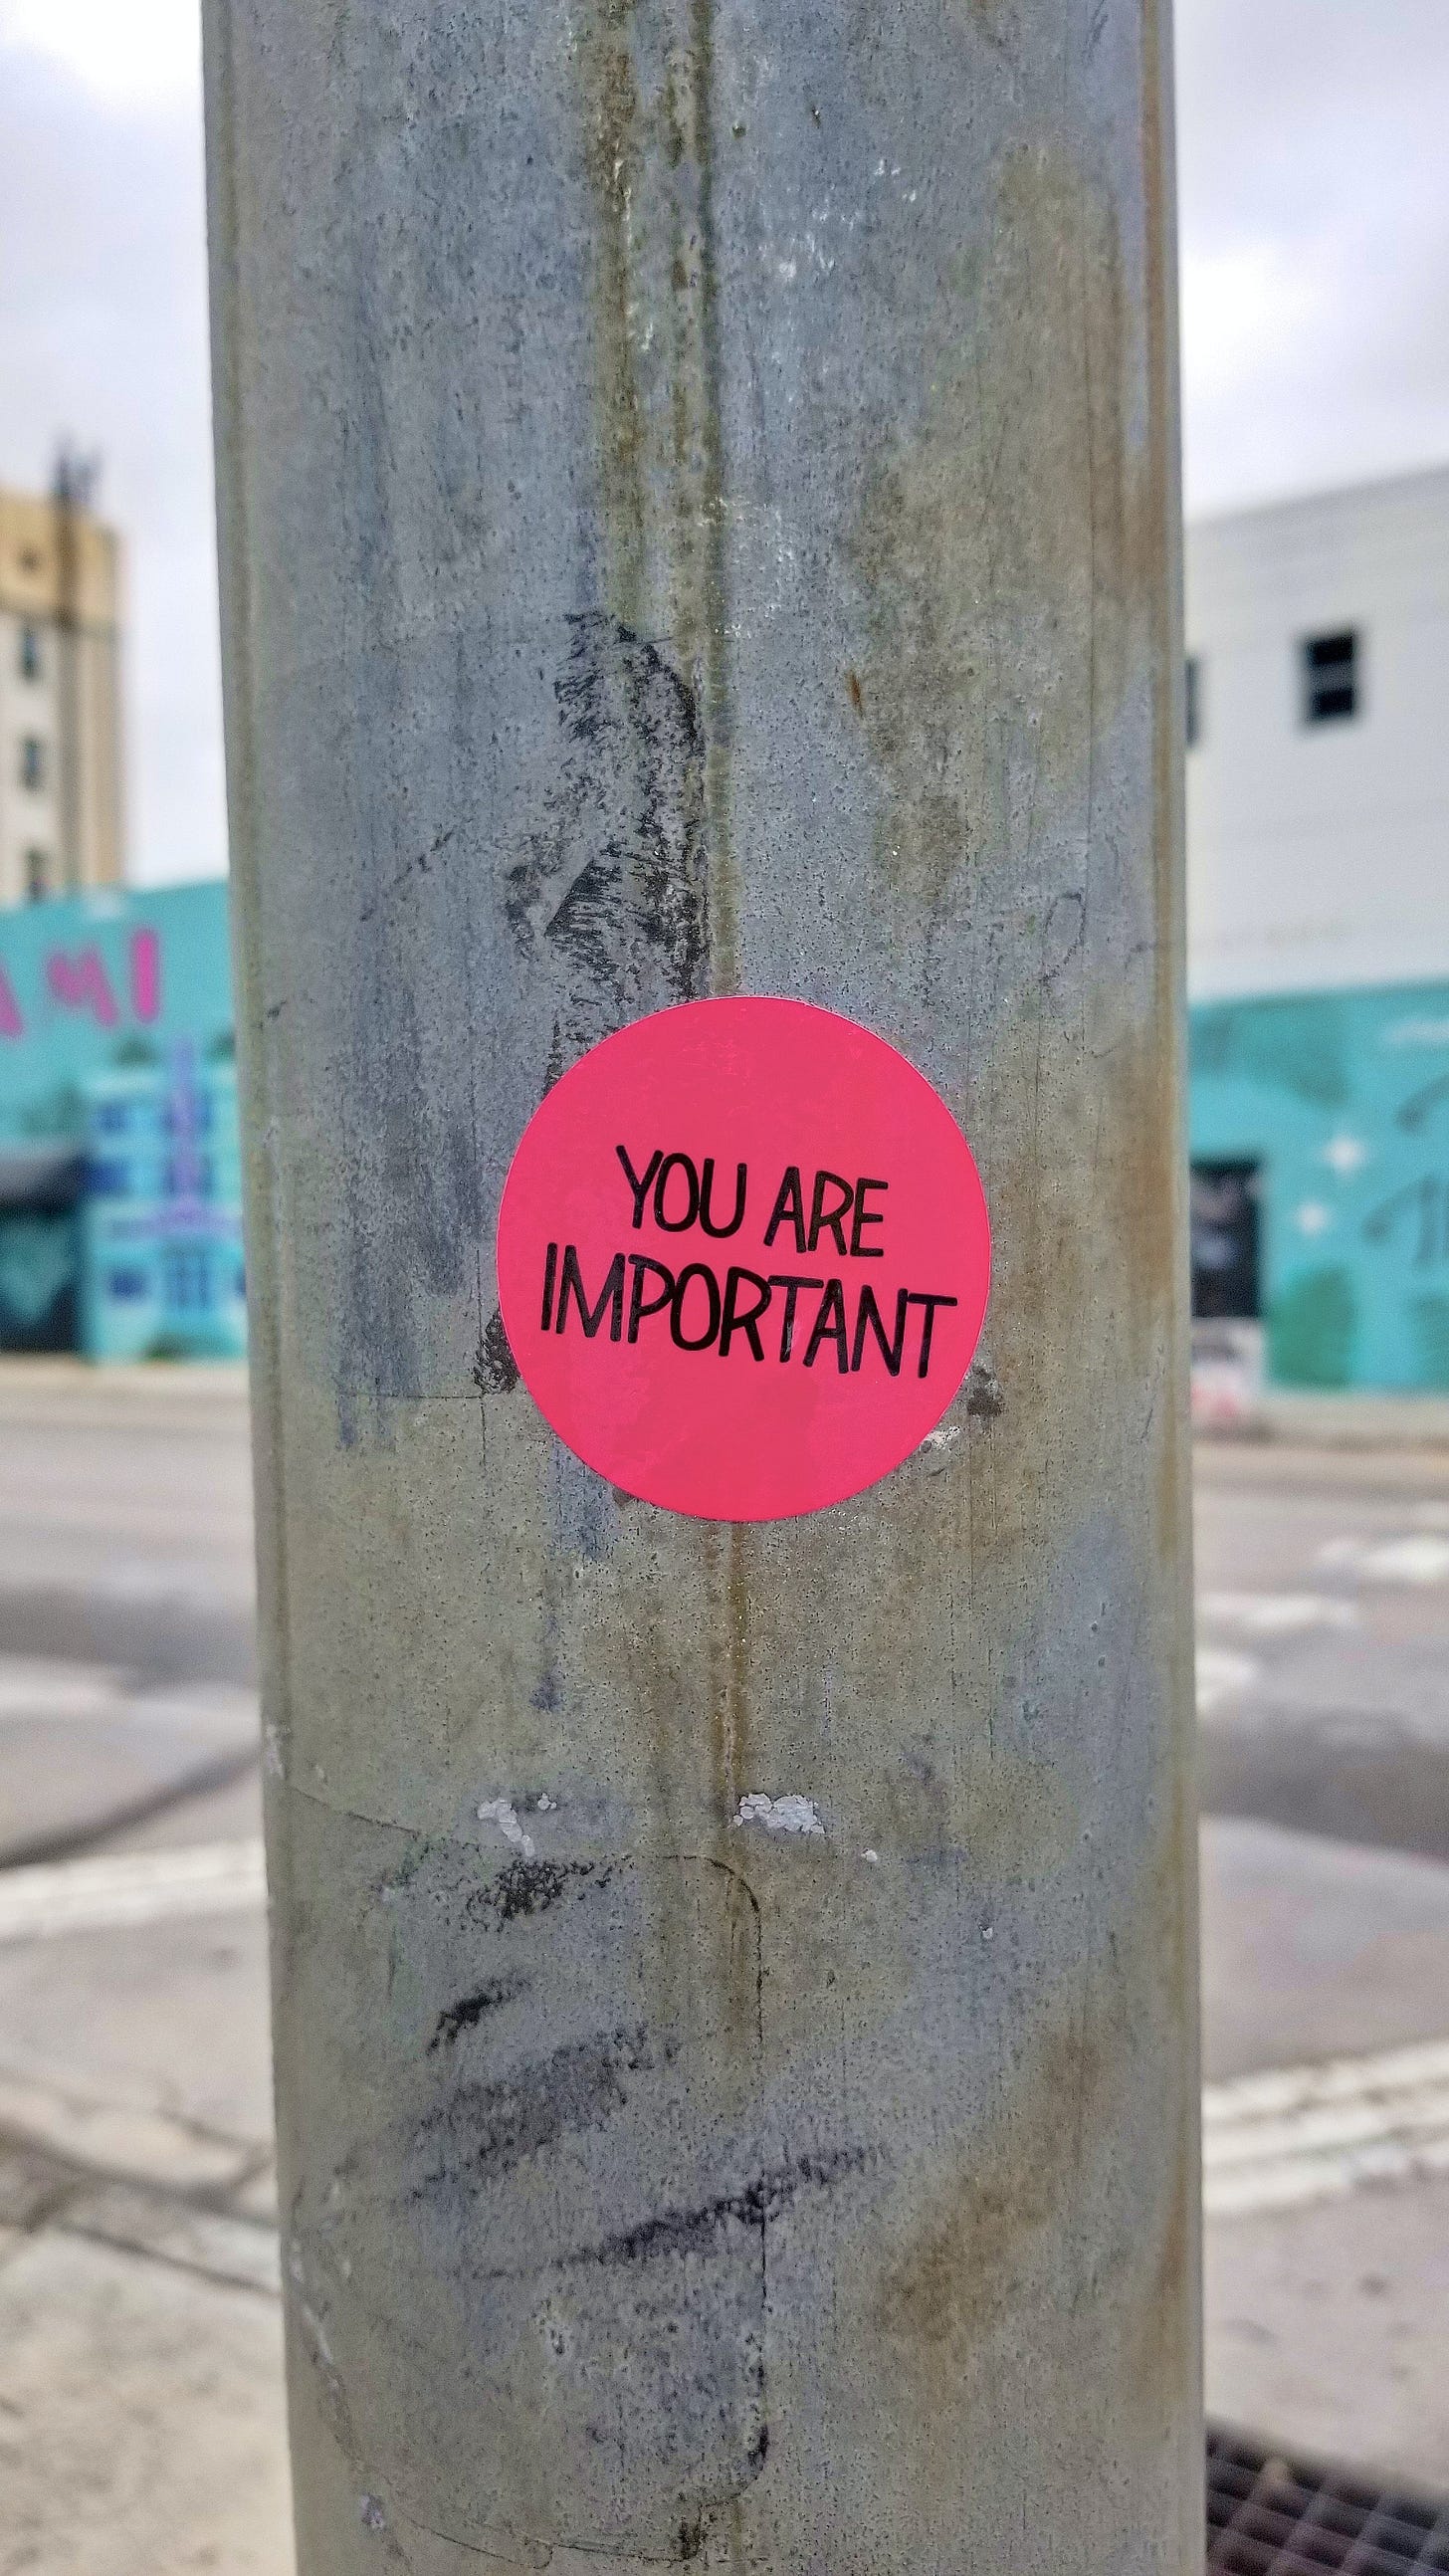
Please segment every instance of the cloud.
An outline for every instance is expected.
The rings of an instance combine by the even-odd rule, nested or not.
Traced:
[[[1442,184],[1444,100],[1449,96],[1449,11],[1442,0],[1178,0],[1177,31],[1185,466],[1189,509],[1198,511],[1400,471],[1449,458],[1449,193]]]
[[[211,872],[225,862],[206,336],[197,0],[0,0],[0,479],[33,486],[45,480],[61,432],[105,457],[102,504],[127,534],[130,572],[129,755],[132,870],[146,881]],[[1186,486],[1196,511],[1441,461],[1449,455],[1449,194],[1441,181],[1443,106],[1449,95],[1449,8],[1444,0],[1177,0]]]
[[[194,108],[200,91],[200,0],[0,0],[0,47],[56,65],[113,108]]]
[[[200,100],[195,8],[153,0],[0,0],[0,480],[29,489],[45,486],[59,435],[103,456],[100,508],[122,528],[128,553],[127,716],[128,856],[132,872],[145,882],[217,872],[225,863],[208,367]]]

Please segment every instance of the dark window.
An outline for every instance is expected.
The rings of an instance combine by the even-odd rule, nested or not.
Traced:
[[[208,1154],[192,1150],[168,1158],[166,1169],[166,1194],[171,1197],[207,1199],[214,1195],[214,1159]]]
[[[46,763],[44,742],[37,736],[25,736],[21,744],[20,767],[21,784],[28,789],[37,790],[44,786]]]
[[[1259,1316],[1259,1233],[1260,1167],[1255,1162],[1193,1162],[1190,1183],[1190,1224],[1192,1315],[1197,1320],[1256,1320]]]
[[[149,1292],[149,1283],[144,1273],[134,1269],[119,1269],[111,1272],[107,1283],[109,1295],[116,1300],[133,1300],[144,1298]]]
[[[44,900],[49,890],[50,869],[48,855],[43,850],[32,848],[27,852],[25,865],[27,900],[32,901]]]
[[[207,1308],[211,1304],[209,1266],[205,1250],[192,1246],[179,1246],[169,1249],[165,1256],[165,1291],[167,1304],[175,1311],[195,1311]]]
[[[1359,711],[1360,679],[1359,640],[1356,631],[1348,629],[1304,639],[1299,646],[1302,719],[1307,726],[1352,719]]]
[[[34,680],[41,677],[42,669],[40,632],[37,626],[27,621],[21,625],[19,644],[19,671],[23,678]]]
[[[103,1132],[111,1134],[124,1134],[130,1124],[130,1104],[122,1099],[99,1103],[96,1113],[96,1125]]]
[[[187,1092],[179,1101],[169,1101],[163,1114],[163,1123],[167,1134],[187,1136],[208,1132],[212,1123],[212,1104],[208,1094],[200,1090]]]
[[[130,1194],[130,1187],[128,1166],[124,1160],[112,1158],[98,1158],[91,1161],[87,1169],[86,1184],[90,1194],[97,1196],[126,1196]]]
[[[1187,658],[1185,668],[1185,735],[1187,748],[1195,747],[1202,737],[1202,666],[1200,657],[1193,655]]]

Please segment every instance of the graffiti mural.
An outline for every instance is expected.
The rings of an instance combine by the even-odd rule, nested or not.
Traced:
[[[1271,1380],[1284,1385],[1397,1390],[1449,1388],[1449,987],[1437,984],[1200,1005],[1191,1015],[1191,1129],[1194,1166],[1205,1171],[1237,1161],[1258,1167],[1259,1293]]]
[[[0,1349],[79,1349],[101,1359],[236,1357],[245,1350],[239,1168],[226,888],[217,882],[151,891],[111,892],[0,913]]]

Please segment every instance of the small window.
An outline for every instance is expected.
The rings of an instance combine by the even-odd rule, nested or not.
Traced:
[[[45,899],[50,889],[50,863],[48,854],[42,849],[32,848],[26,852],[25,875],[27,901],[35,902]]]
[[[1189,655],[1185,665],[1185,737],[1187,748],[1194,748],[1202,737],[1202,664],[1199,656]]]
[[[191,1199],[207,1199],[213,1195],[214,1183],[213,1158],[208,1154],[190,1151],[167,1157],[165,1187],[167,1196]]]
[[[126,1134],[130,1124],[130,1104],[123,1099],[100,1102],[96,1114],[96,1125],[101,1132],[109,1134]]]
[[[21,677],[28,680],[38,680],[42,675],[41,641],[39,627],[28,621],[21,625],[19,641],[19,669]]]
[[[111,1272],[107,1283],[110,1297],[119,1301],[142,1299],[149,1294],[149,1283],[145,1273],[134,1269],[119,1269]]]
[[[169,1101],[163,1113],[163,1125],[168,1135],[188,1137],[208,1132],[212,1123],[212,1105],[208,1093],[198,1090],[189,1090]]]
[[[1299,646],[1302,719],[1307,726],[1353,719],[1359,711],[1360,679],[1359,639],[1355,630],[1343,630],[1304,639]]]
[[[46,746],[40,738],[32,735],[24,737],[21,744],[20,775],[22,785],[29,790],[38,790],[44,787],[46,771]]]
[[[210,1265],[205,1251],[198,1247],[169,1247],[164,1256],[164,1281],[166,1302],[173,1310],[187,1312],[204,1310],[211,1305]]]

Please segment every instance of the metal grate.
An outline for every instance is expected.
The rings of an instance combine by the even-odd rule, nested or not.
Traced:
[[[1329,2569],[1347,2576],[1432,2576],[1432,2571],[1449,2571],[1449,2506],[1403,2490],[1371,2485],[1301,2459],[1293,2460],[1217,2430],[1209,2430],[1207,2447],[1207,2570],[1232,2571],[1232,2576],[1317,2576]]]

